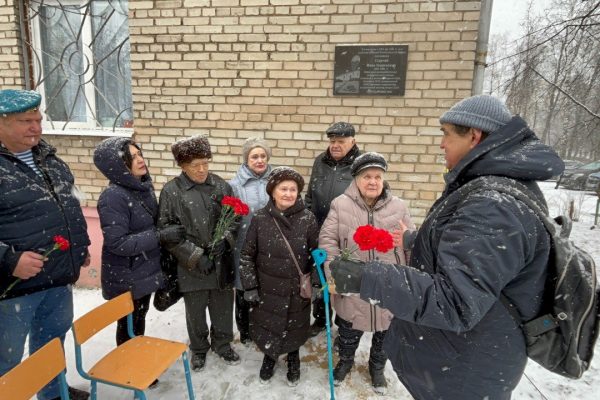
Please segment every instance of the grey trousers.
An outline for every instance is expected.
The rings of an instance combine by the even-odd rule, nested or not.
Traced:
[[[227,289],[223,290],[215,289],[205,289],[196,291],[183,293],[186,313],[186,320],[188,333],[190,340],[190,348],[193,353],[207,353],[210,348],[217,354],[222,354],[230,348],[230,343],[233,339],[233,312],[234,296],[233,289]],[[211,323],[210,332],[210,342],[208,341],[209,331],[206,319],[206,309],[208,308]]]

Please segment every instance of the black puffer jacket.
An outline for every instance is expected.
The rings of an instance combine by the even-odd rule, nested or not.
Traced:
[[[155,291],[163,285],[164,280],[160,266],[160,246],[155,226],[155,221],[158,215],[158,206],[149,172],[141,179],[136,179],[127,168],[120,154],[124,144],[131,141],[126,138],[115,137],[103,141],[96,149],[94,156],[95,166],[109,179],[110,184],[101,194],[97,206],[103,234],[102,263],[101,279],[104,298],[110,299],[127,291],[131,291],[135,300]]]
[[[310,323],[310,299],[304,299],[299,295],[300,281],[299,274],[288,249],[273,219],[275,218],[288,241],[304,273],[312,272],[312,260],[309,252],[318,246],[318,230],[314,216],[304,208],[303,201],[299,198],[295,205],[282,212],[274,206],[272,200],[254,215],[246,236],[246,242],[241,254],[240,273],[243,290],[258,289],[260,300],[259,306],[252,308],[250,316],[250,336],[264,353],[273,357],[296,350],[307,340]]]
[[[517,306],[524,321],[536,315],[541,305],[550,247],[549,236],[542,223],[531,210],[510,196],[491,190],[472,194],[460,203],[452,195],[456,189],[478,176],[487,175],[505,176],[524,182],[543,202],[543,197],[535,181],[547,179],[562,172],[564,165],[556,153],[539,141],[521,118],[515,116],[507,125],[492,134],[463,158],[447,176],[447,186],[418,233],[413,249],[410,267],[367,268],[361,288],[361,298],[378,300],[395,315],[387,334],[384,348],[401,380],[416,399],[446,400],[509,399],[523,372],[527,359],[523,334],[499,299],[501,292]],[[447,202],[439,216],[436,209]]]
[[[33,251],[43,253],[54,246],[53,237],[60,234],[70,241],[69,251],[56,250],[50,254],[41,272],[34,277],[19,282],[8,292],[5,298],[12,298],[59,286],[74,283],[79,277],[80,269],[88,253],[87,248],[90,243],[86,224],[79,201],[75,196],[74,179],[67,165],[57,157],[55,148],[41,140],[39,144],[32,149],[35,161],[44,175],[44,179],[2,146],[0,146],[0,293],[4,292],[7,287],[16,279],[12,274],[22,251]]]
[[[233,196],[233,192],[229,184],[217,175],[210,173],[204,183],[200,184],[194,182],[183,173],[165,185],[161,193],[159,203],[159,228],[171,225],[182,225],[186,231],[186,239],[178,245],[166,248],[178,259],[178,281],[180,291],[185,292],[208,289],[229,289],[233,288],[234,272],[233,248],[235,243],[227,243],[226,251],[219,259],[215,260],[215,267],[210,275],[202,275],[197,268],[197,263],[203,251],[207,251],[212,240],[214,231],[221,212],[221,199],[225,196]],[[235,240],[235,234],[239,226],[239,220],[232,228],[232,239]]]
[[[346,155],[345,157],[338,161],[334,160],[331,156],[329,150],[317,156],[313,165],[307,191],[305,198],[306,206],[315,215],[319,227],[321,227],[326,218],[330,208],[331,201],[337,197],[343,194],[352,181],[351,166],[355,158],[361,154],[357,146],[355,144]]]

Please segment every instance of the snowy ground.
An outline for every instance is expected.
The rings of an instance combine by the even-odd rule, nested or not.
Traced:
[[[206,367],[201,373],[191,373],[197,399],[258,399],[262,400],[279,399],[329,399],[325,334],[309,340],[301,349],[301,382],[296,388],[287,387],[285,375],[286,367],[282,356],[278,362],[274,377],[268,386],[261,384],[257,378],[263,355],[253,346],[249,347],[241,345],[237,336],[234,345],[243,360],[240,365],[228,366],[213,353],[209,352]],[[600,388],[600,342],[596,347],[596,357],[589,371],[579,381],[570,380],[551,373],[531,362],[527,367],[526,374],[513,395],[513,399],[591,399],[599,397],[593,394],[593,387]],[[597,196],[560,189],[555,191],[553,182],[541,183],[553,215],[566,210],[566,204],[572,199],[581,211],[579,221],[574,222],[571,237],[578,245],[591,253],[600,268],[600,226],[592,229]],[[370,338],[368,334],[363,336],[357,355],[355,367],[342,386],[336,388],[336,399],[412,399],[398,381],[388,362],[386,376],[390,384],[387,396],[377,396],[371,390],[367,367]],[[183,301],[163,313],[150,309],[147,320],[147,335],[162,337],[187,342]],[[169,400],[186,399],[186,387],[181,363],[177,362],[160,378],[161,382],[157,389],[147,391],[148,398]],[[84,357],[89,367],[105,350],[114,346],[114,327],[110,327],[100,333],[84,346]],[[75,313],[77,317],[103,302],[99,290],[75,289]],[[69,369],[68,378],[71,385],[81,388],[88,388],[88,383],[79,376],[75,368],[73,340],[70,333],[65,344]],[[133,399],[132,392],[99,384],[99,399]]]

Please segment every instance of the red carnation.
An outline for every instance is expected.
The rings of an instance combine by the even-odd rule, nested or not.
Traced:
[[[391,234],[387,231],[383,229],[375,229],[373,236],[374,238],[374,248],[379,252],[385,253],[394,248],[393,238]]]
[[[64,237],[60,235],[55,235],[53,238],[54,245],[43,254],[43,257],[46,258],[55,250],[67,251],[70,246],[70,242]],[[0,299],[3,299],[6,295],[17,283],[22,279],[18,278],[10,284],[4,292],[0,295]]]
[[[376,228],[371,225],[365,225],[357,228],[353,236],[353,240],[358,246],[360,250],[365,251],[370,250],[374,248],[374,233]]]

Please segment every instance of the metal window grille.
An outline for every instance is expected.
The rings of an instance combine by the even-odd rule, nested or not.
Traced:
[[[19,1],[24,57],[26,65],[26,79],[31,88],[39,91],[42,95],[42,108],[45,112],[45,125],[52,130],[104,133],[132,131],[133,123],[130,50],[128,24],[128,1],[118,0],[99,1],[95,0],[23,0]]]

